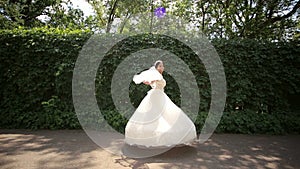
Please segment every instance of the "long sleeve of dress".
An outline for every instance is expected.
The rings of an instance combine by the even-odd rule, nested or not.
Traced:
[[[149,69],[144,71],[137,75],[134,75],[133,80],[136,84],[139,84],[145,81],[148,82],[150,82],[156,80],[162,80],[163,78],[163,77],[156,69],[152,67],[152,68]]]

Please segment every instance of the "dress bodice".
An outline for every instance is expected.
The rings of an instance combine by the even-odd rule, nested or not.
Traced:
[[[153,82],[151,85],[152,89],[162,89],[163,90],[166,85],[166,81],[163,79],[162,80],[158,80]]]

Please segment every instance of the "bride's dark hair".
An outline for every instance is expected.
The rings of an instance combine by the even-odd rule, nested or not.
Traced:
[[[155,61],[154,66],[156,69],[161,62],[162,64],[162,61],[161,60],[156,60],[158,61]]]

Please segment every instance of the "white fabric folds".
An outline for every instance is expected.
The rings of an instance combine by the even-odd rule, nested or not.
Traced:
[[[162,80],[163,78],[163,76],[156,70],[154,66],[149,69],[142,72],[138,75],[134,75],[133,80],[136,84],[139,84],[145,81],[146,82],[151,82],[157,80]]]
[[[125,128],[125,143],[143,148],[147,148],[170,147],[182,144],[190,144],[197,139],[196,128],[193,122],[189,118],[178,106],[174,104],[168,96],[164,93],[164,89],[166,82],[163,78],[161,74],[155,69],[150,69],[145,71],[138,75],[136,75],[134,79],[137,84],[143,81],[151,81],[155,80],[151,86],[152,88],[143,99],[138,107],[130,118]]]

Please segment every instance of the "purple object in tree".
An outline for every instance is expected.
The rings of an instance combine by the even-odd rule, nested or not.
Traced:
[[[155,16],[157,16],[159,18],[163,18],[166,14],[166,9],[163,7],[160,7],[156,8],[154,12]]]

